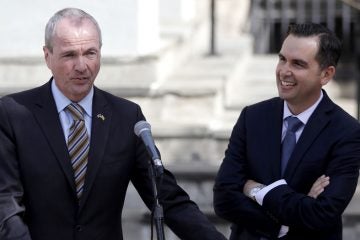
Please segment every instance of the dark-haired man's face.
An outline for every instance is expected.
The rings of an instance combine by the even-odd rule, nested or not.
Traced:
[[[276,70],[277,86],[279,95],[282,99],[286,100],[290,109],[294,114],[298,114],[305,110],[315,103],[319,99],[322,86],[326,84],[333,76],[335,71],[335,67],[329,67],[323,70],[321,69],[319,64],[315,58],[318,51],[318,37],[297,37],[290,34],[284,41],[279,54],[279,61]]]

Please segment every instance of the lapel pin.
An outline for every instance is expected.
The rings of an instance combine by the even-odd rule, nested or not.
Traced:
[[[105,118],[103,114],[97,114],[97,118],[102,119],[100,120],[105,121]]]

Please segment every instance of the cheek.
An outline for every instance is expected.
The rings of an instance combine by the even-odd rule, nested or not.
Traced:
[[[92,63],[92,68],[95,69],[99,69],[100,67],[100,61],[96,61]]]
[[[283,76],[286,76],[293,75],[292,72],[292,70],[288,69],[288,68],[285,64],[281,63],[278,63],[276,67],[275,71],[277,78],[279,78]]]
[[[309,75],[305,75],[303,76],[299,76],[298,81],[298,83],[302,92],[310,92],[314,91],[314,90],[319,88],[320,84],[319,79],[315,79],[314,76]]]
[[[95,63],[91,63],[89,66],[91,73],[95,79],[95,77],[96,77],[100,69],[100,64],[101,66],[100,62],[95,62],[97,63],[93,62]]]
[[[279,66],[277,66],[275,70],[276,77],[278,78],[280,75],[280,71],[281,71]]]
[[[66,75],[70,72],[72,68],[72,64],[69,62],[62,62],[64,63],[59,63],[55,64],[54,71],[56,71],[56,73],[62,75]]]

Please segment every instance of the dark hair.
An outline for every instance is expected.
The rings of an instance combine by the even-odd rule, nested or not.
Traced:
[[[298,37],[307,37],[318,36],[319,40],[319,45],[317,54],[315,58],[318,62],[321,68],[323,69],[329,66],[336,66],[340,57],[342,49],[342,45],[340,41],[333,32],[324,26],[320,24],[314,23],[303,23],[301,24],[292,24],[288,26],[287,36],[292,35]]]

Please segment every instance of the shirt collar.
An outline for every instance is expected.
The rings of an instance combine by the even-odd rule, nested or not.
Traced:
[[[72,101],[65,96],[56,85],[54,80],[53,78],[51,85],[52,94],[53,94],[55,101],[58,113],[59,113],[65,109]],[[94,88],[92,87],[89,93],[79,102],[77,103],[82,106],[85,111],[86,114],[90,117],[92,117],[92,101],[94,93]]]
[[[283,120],[290,116],[294,116],[296,117],[305,125],[316,108],[319,104],[323,97],[323,92],[321,91],[319,99],[311,106],[307,109],[301,113],[297,115],[293,115],[290,111],[289,109],[286,101],[284,101],[284,107],[283,116]]]

